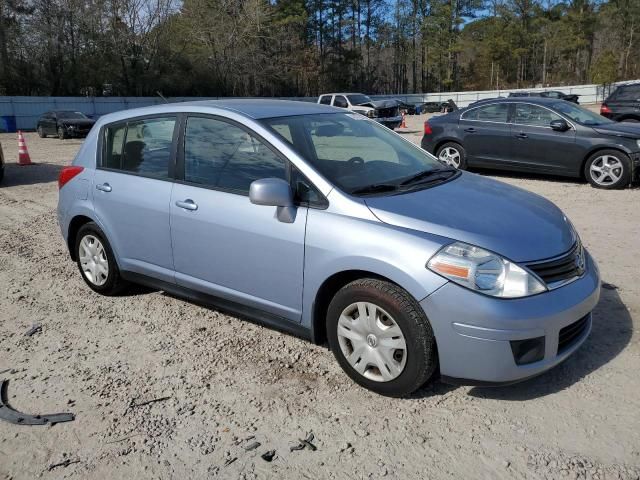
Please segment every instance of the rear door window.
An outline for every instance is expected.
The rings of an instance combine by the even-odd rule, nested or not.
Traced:
[[[498,104],[493,104],[476,108],[464,113],[461,118],[464,120],[470,120],[502,123],[506,123],[508,119],[509,104],[505,103]]]
[[[320,97],[320,104],[329,105],[330,105],[331,101],[331,95],[325,95]]]
[[[341,108],[348,108],[348,103],[345,97],[343,96],[336,96],[334,99],[334,106]]]
[[[125,124],[113,125],[105,128],[102,167],[147,176],[164,179],[169,177],[173,140],[176,122],[176,117],[164,117],[133,120]]]

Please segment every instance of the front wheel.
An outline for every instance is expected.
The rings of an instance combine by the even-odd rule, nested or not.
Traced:
[[[67,138],[67,135],[65,130],[63,127],[59,127],[57,131],[58,133],[58,138],[61,140],[63,140]]]
[[[76,258],[78,267],[84,280],[91,289],[104,295],[114,295],[120,292],[126,284],[122,279],[110,245],[105,236],[96,223],[90,222],[80,228],[76,237]]]
[[[376,279],[361,279],[350,283],[337,292],[329,306],[327,317],[327,333],[330,346],[339,364],[351,379],[365,388],[380,394],[393,397],[402,397],[410,394],[422,386],[433,374],[437,366],[436,344],[431,326],[418,302],[407,292],[395,284]]]
[[[466,151],[460,144],[453,142],[447,142],[439,147],[436,153],[438,160],[444,164],[459,169],[464,170],[467,168],[466,157]]]
[[[626,187],[630,183],[631,177],[630,158],[625,154],[616,150],[602,150],[592,155],[587,161],[585,165],[584,175],[591,185],[597,188],[608,189],[618,189]]]

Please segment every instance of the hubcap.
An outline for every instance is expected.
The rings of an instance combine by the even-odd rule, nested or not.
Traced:
[[[342,353],[351,366],[361,375],[373,381],[386,382],[393,380],[399,376],[405,368],[407,356],[407,350],[405,338],[399,326],[391,316],[381,308],[371,302],[358,302],[350,305],[342,312],[338,322],[338,339]]]
[[[590,174],[593,180],[599,185],[605,186],[614,184],[619,181],[623,173],[623,166],[621,162],[617,157],[610,155],[604,155],[595,159],[590,166]]]
[[[461,157],[460,152],[456,149],[452,147],[446,147],[440,151],[439,156],[439,160],[446,165],[451,166],[455,168],[459,168],[460,164]]]
[[[109,270],[108,261],[104,247],[98,238],[92,235],[86,235],[81,239],[79,251],[80,262],[84,276],[93,284],[97,286],[101,286],[107,281]]]

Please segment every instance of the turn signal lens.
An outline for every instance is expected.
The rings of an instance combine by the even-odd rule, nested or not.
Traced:
[[[601,115],[608,114],[612,113],[611,109],[606,105],[604,104],[602,104],[600,109],[600,113]]]
[[[58,180],[58,188],[60,189],[72,179],[84,170],[84,168],[79,166],[68,166],[63,168],[60,172]]]
[[[428,262],[427,267],[434,272],[462,286],[491,296],[507,298],[515,298],[529,296],[546,291],[546,287],[533,275],[521,267],[498,255],[478,247],[459,242],[444,247]]]

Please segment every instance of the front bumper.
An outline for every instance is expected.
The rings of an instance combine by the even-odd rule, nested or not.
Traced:
[[[599,271],[592,258],[587,254],[587,269],[582,278],[557,289],[534,296],[520,299],[500,299],[479,294],[449,282],[420,302],[433,328],[439,352],[440,372],[443,378],[461,384],[476,385],[514,383],[537,375],[559,364],[575,352],[588,336],[591,330],[591,312],[598,302],[600,293]],[[517,366],[510,341],[530,339],[544,336],[545,341],[544,356],[541,360]],[[586,317],[585,329],[559,351],[559,337],[561,329]]]

